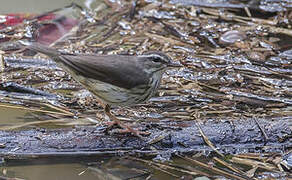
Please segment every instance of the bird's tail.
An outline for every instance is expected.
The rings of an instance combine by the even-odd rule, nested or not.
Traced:
[[[45,45],[38,43],[32,42],[34,43],[28,42],[30,43],[26,42],[25,45],[22,41],[23,46],[24,44],[28,49],[39,52],[48,56],[52,58],[61,55],[61,54],[62,53],[57,50],[53,48],[51,48]]]

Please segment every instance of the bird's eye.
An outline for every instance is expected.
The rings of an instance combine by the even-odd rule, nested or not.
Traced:
[[[161,61],[160,57],[151,57],[151,60],[156,63],[161,62]]]

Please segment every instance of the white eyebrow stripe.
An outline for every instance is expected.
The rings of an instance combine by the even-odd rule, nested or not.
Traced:
[[[172,61],[171,57],[170,57],[165,53],[161,51],[157,51],[153,50],[151,51],[147,51],[140,55],[138,55],[138,57],[145,58],[159,58],[161,62],[162,63],[167,64],[171,62]]]
[[[169,58],[167,57],[162,56],[158,54],[149,54],[145,55],[141,55],[140,57],[150,58],[148,57],[152,58],[150,57],[156,57],[162,60],[161,61],[161,62],[168,63],[169,62]]]
[[[149,54],[147,55],[141,55],[141,57],[159,57],[160,59],[164,59],[166,58],[162,56],[157,54]]]

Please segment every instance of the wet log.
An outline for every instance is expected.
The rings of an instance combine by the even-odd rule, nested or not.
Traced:
[[[50,129],[44,129],[36,128],[28,130],[12,131],[0,131],[0,156],[6,159],[23,159],[55,157],[83,157],[101,155],[119,156],[127,154],[146,156],[168,153],[179,153],[210,152],[214,150],[207,145],[202,137],[198,127],[200,127],[206,136],[221,153],[226,154],[233,154],[243,152],[282,152],[292,148],[292,143],[291,139],[292,133],[292,126],[291,117],[285,117],[274,120],[260,119],[238,119],[231,121],[228,120],[222,121],[209,120],[199,125],[195,121],[175,122],[170,121],[157,123],[148,123],[140,124],[141,128],[151,133],[150,135],[142,139],[130,135],[122,134],[112,134],[103,127],[87,126],[70,128]]]

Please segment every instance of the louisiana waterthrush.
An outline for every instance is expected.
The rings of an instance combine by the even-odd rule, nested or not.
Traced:
[[[109,117],[112,120],[120,126],[138,136],[139,136],[139,132],[125,125],[117,118],[110,113],[110,105],[116,105],[127,106],[142,103],[148,100],[157,90],[160,84],[163,72],[169,67],[180,67],[181,65],[172,61],[168,56],[161,52],[155,51],[148,52],[138,56],[122,55],[109,55],[87,54],[74,54],[64,53],[40,44],[32,43],[27,47],[30,49],[44,54],[48,56],[73,77],[76,81],[80,82],[83,86],[97,97],[102,103],[106,113]]]

